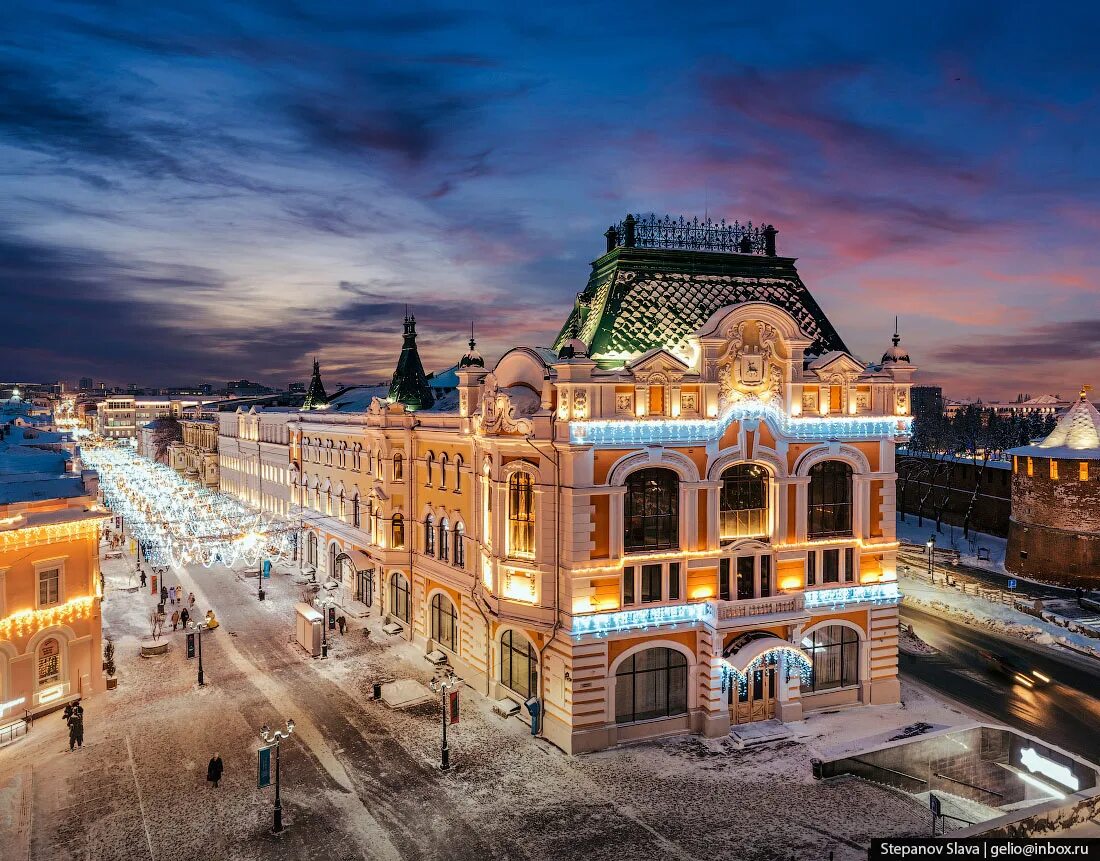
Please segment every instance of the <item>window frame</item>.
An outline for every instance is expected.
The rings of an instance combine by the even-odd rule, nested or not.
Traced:
[[[537,517],[535,493],[535,475],[527,469],[518,469],[509,474],[507,486],[508,501],[507,512],[507,556],[513,558],[532,559],[536,556],[537,536]]]
[[[680,499],[680,475],[670,468],[658,466],[639,469],[628,474],[625,482],[626,492],[623,503],[623,545],[625,553],[641,553],[680,549],[679,534]],[[657,508],[656,513],[647,513],[646,508]],[[647,540],[652,528],[654,541]]]
[[[803,680],[801,684],[801,694],[807,694],[856,687],[861,683],[862,670],[861,666],[860,645],[861,641],[858,632],[849,626],[834,623],[821,626],[804,635],[802,647],[811,658],[811,669],[809,682]],[[838,651],[839,678],[821,682],[818,678],[818,667],[824,667],[833,649]],[[839,642],[820,642],[821,635],[833,629],[839,629],[841,633]],[[847,672],[850,669],[854,670],[854,678],[849,678]],[[806,639],[810,639],[810,645],[806,645]]]
[[[437,591],[431,598],[430,607],[430,621],[429,628],[430,636],[436,646],[441,647],[455,654],[458,654],[458,619],[457,608],[449,596]],[[442,624],[445,620],[449,621],[449,640],[445,641],[441,635],[444,629]],[[445,600],[449,610],[445,610],[442,603]]]
[[[411,624],[411,585],[409,579],[400,571],[393,571],[390,576],[390,604],[389,613],[408,626]],[[396,610],[400,607],[404,609],[404,615]],[[403,597],[403,601],[399,603]]]
[[[529,638],[524,634],[509,627],[501,636],[499,652],[499,670],[498,675],[501,685],[513,693],[526,699],[538,692],[538,656]],[[528,667],[526,686],[526,691],[520,690],[512,686],[511,682],[515,680],[515,655],[523,655]],[[515,644],[516,634],[526,642],[527,646],[526,654]],[[507,664],[508,679],[504,678]]]
[[[719,532],[720,542],[727,543],[748,538],[759,538],[769,535],[770,487],[770,473],[762,465],[749,462],[731,464],[722,472],[719,493]],[[758,495],[761,505],[749,507],[742,505],[731,507],[726,503],[757,500],[751,498]],[[759,520],[758,528],[752,530],[751,523],[742,530],[740,512],[746,512],[745,521]],[[726,515],[735,515],[738,522],[734,530],[726,532]],[[750,473],[755,471],[759,474],[745,475],[737,473]],[[754,486],[758,488],[758,492],[754,492]],[[750,518],[749,512],[754,513]]]
[[[41,609],[55,607],[65,603],[65,562],[68,557],[56,557],[48,559],[38,560],[33,563],[35,578],[35,602],[36,609]],[[43,574],[55,570],[57,574],[54,586],[56,594],[54,600],[42,602]]]
[[[615,674],[614,721],[617,726],[657,720],[663,720],[688,714],[690,709],[689,686],[690,682],[689,663],[687,657],[678,650],[663,646],[653,646],[628,655],[618,666]],[[639,711],[639,676],[652,685],[654,707]],[[661,652],[660,659],[655,666],[638,667],[638,657],[652,652]],[[623,700],[630,698],[630,712],[622,711]],[[663,708],[657,705],[663,688]],[[629,685],[629,697],[623,696]],[[649,692],[644,689],[640,692],[645,696]]]
[[[850,464],[841,460],[831,458],[813,464],[808,471],[809,482],[807,486],[807,538],[811,540],[819,539],[853,537],[854,497],[854,471]]]

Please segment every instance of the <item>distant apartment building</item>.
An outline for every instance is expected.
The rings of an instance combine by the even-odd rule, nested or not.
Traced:
[[[118,439],[133,439],[137,437],[139,428],[158,418],[170,416],[180,418],[186,408],[196,406],[201,402],[195,399],[186,399],[157,396],[110,395],[98,404],[94,431],[105,438]]]
[[[89,391],[93,389],[93,379],[89,377],[82,377],[79,382],[78,388],[83,391]]]
[[[1006,402],[974,400],[947,400],[944,405],[944,413],[951,418],[971,405],[986,410],[992,410],[1003,418],[1030,416],[1036,417],[1059,416],[1071,407],[1074,401],[1062,399],[1060,395],[1047,394],[1034,397],[1022,393],[1014,401]]]

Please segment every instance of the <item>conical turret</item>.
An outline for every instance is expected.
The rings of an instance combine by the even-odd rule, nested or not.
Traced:
[[[321,379],[318,360],[315,358],[313,364],[313,370],[312,375],[303,405],[303,410],[309,410],[322,409],[327,407],[329,403],[327,395]]]
[[[404,322],[403,344],[396,368],[391,381],[389,392],[389,401],[402,403],[411,411],[427,409],[433,405],[435,400],[422,365],[416,344],[415,317],[406,314]]]

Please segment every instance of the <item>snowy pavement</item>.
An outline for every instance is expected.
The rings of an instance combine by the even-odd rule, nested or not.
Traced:
[[[970,716],[904,683],[905,705],[834,712],[791,725],[793,739],[742,751],[730,739],[710,740],[684,736],[572,758],[529,736],[527,725],[492,713],[490,702],[470,689],[463,690],[462,722],[450,731],[452,772],[438,772],[440,717],[435,702],[396,712],[369,698],[372,681],[407,677],[426,684],[434,672],[416,647],[382,633],[377,618],[351,618],[346,636],[335,635],[328,660],[309,659],[292,641],[292,606],[304,597],[299,573],[277,567],[263,603],[256,600],[255,581],[226,570],[195,567],[168,576],[196,594],[198,610],[215,609],[222,627],[203,636],[205,688],[196,685],[196,663],[185,658],[183,634],[169,632],[170,653],[146,660],[137,656],[155,601],[147,591],[127,592],[133,561],[104,561],[107,582],[104,623],[116,641],[119,688],[87,700],[85,749],[69,753],[60,714],[42,717],[25,739],[0,750],[0,841],[4,861],[132,861],[207,858],[229,861],[260,859],[638,859],[701,858],[774,859],[864,858],[871,837],[926,833],[927,811],[913,800],[860,781],[813,782],[809,761],[824,749],[855,748],[921,719],[938,726],[969,722]],[[269,835],[274,789],[257,789],[255,757],[260,725],[281,726],[289,716],[297,727],[282,749],[285,834]],[[217,750],[226,764],[218,790],[205,783],[206,761]]]

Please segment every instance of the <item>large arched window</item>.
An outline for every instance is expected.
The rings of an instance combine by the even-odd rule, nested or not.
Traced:
[[[391,575],[390,588],[390,612],[396,617],[406,623],[410,623],[411,611],[411,606],[409,582],[401,572],[395,572]]]
[[[450,554],[450,528],[448,519],[445,516],[441,521],[439,527],[439,558],[444,561],[449,560]]]
[[[516,471],[509,479],[508,538],[508,552],[510,556],[533,557],[535,552],[534,480],[530,472]]]
[[[809,681],[802,681],[802,691],[809,693],[853,685],[859,683],[859,639],[856,630],[843,625],[828,625],[810,632],[802,640],[803,649],[810,655],[812,668]]]
[[[835,460],[826,460],[811,467],[809,474],[810,479],[808,495],[808,538],[819,538],[852,535],[852,469],[846,462]]]
[[[686,657],[678,651],[666,648],[652,648],[637,653],[625,659],[616,671],[615,692],[616,723],[630,723],[672,716],[687,713],[688,674]]]
[[[434,517],[430,514],[426,516],[424,523],[424,551],[426,555],[434,556],[436,550],[435,525]]]
[[[502,634],[500,656],[500,680],[503,685],[526,699],[537,692],[537,656],[534,648],[523,634],[509,630]]]
[[[679,498],[678,477],[673,471],[661,468],[648,468],[631,473],[628,478],[624,514],[625,550],[630,551],[641,551],[678,548],[678,506]]]
[[[720,538],[726,540],[766,535],[768,531],[768,472],[757,464],[737,464],[730,467],[723,473],[720,501]]]
[[[55,638],[48,638],[38,647],[37,670],[37,683],[39,687],[60,682],[62,677],[61,658],[61,649],[60,642]]]
[[[430,636],[436,643],[452,652],[457,652],[457,614],[453,602],[446,596],[441,593],[437,593],[431,599],[431,627]]]
[[[404,547],[405,543],[405,534],[403,518],[401,514],[394,514],[392,518],[391,527],[391,545],[392,549],[400,549]]]
[[[464,569],[465,565],[464,530],[464,525],[460,523],[455,525],[454,536],[454,542],[453,563],[456,568]]]

